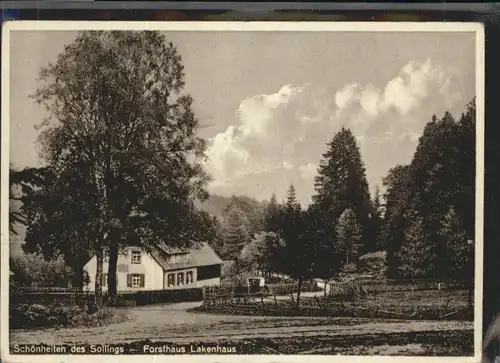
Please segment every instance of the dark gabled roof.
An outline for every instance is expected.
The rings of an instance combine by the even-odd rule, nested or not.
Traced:
[[[173,270],[194,267],[208,266],[212,265],[223,264],[221,259],[210,246],[207,242],[203,242],[201,243],[194,243],[192,247],[188,249],[184,249],[173,247],[163,246],[155,248],[150,252],[151,255],[164,270]],[[180,263],[174,264],[168,262],[168,257],[172,254],[183,254],[189,252],[188,261]],[[91,252],[87,263],[94,257],[95,253]],[[129,248],[133,248],[133,246],[129,246]]]
[[[207,266],[221,264],[223,263],[221,259],[209,245],[205,242],[194,245],[194,246],[188,250],[169,249],[169,252],[163,251],[159,249],[152,251],[152,256],[165,271],[195,267]],[[189,252],[188,260],[186,262],[176,263],[171,263],[167,260],[172,250],[180,251],[177,253]]]

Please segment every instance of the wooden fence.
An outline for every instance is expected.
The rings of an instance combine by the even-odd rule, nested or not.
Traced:
[[[350,290],[354,288],[359,289],[367,293],[375,293],[399,291],[417,291],[434,290],[438,291],[443,290],[453,290],[466,289],[470,288],[470,282],[464,281],[452,281],[444,282],[441,280],[357,280],[357,281],[337,283],[339,282],[333,282],[329,284],[328,293],[330,295],[345,295]]]
[[[236,303],[260,301],[263,303],[262,299],[267,298],[267,299],[282,295],[296,294],[298,291],[298,283],[289,283],[287,284],[282,283],[278,284],[268,284],[269,290],[267,293],[252,289],[245,286],[214,286],[203,288],[203,297],[204,305],[209,306],[221,306]],[[320,290],[315,282],[307,282],[302,284],[301,292],[321,291]]]
[[[322,317],[327,316],[415,320],[470,320],[474,317],[470,308],[464,306],[458,307],[449,306],[449,301],[432,305],[419,305],[408,307],[403,305],[393,306],[388,306],[361,298],[352,300],[344,297],[330,296],[326,297],[316,296],[302,299],[298,308],[295,301],[290,299],[278,299],[276,295],[250,294],[236,294],[227,289],[210,288],[204,290],[204,303],[199,309],[209,313],[251,316],[299,316]]]

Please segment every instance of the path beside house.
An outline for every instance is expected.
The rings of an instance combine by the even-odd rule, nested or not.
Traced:
[[[190,312],[188,310],[200,305],[200,302],[165,305],[157,305],[127,309],[129,319],[124,322],[100,327],[84,328],[67,328],[38,331],[15,331],[10,334],[10,344],[76,344],[80,343],[99,344],[128,343],[148,339],[152,341],[187,343],[199,341],[214,341],[228,339],[234,340],[257,337],[284,337],[325,335],[393,333],[414,331],[473,330],[473,322],[435,321],[388,321],[374,322],[368,319],[350,319],[330,317],[258,317],[219,315]]]

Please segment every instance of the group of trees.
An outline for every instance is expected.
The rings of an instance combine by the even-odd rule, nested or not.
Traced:
[[[335,277],[343,270],[347,270],[356,263],[361,253],[376,251],[377,247],[370,233],[376,230],[374,219],[376,215],[371,201],[361,156],[353,134],[350,130],[342,128],[328,145],[328,149],[323,155],[315,185],[316,192],[313,198],[313,202],[307,209],[303,208],[297,200],[294,186],[290,184],[285,202],[280,204],[273,195],[267,206],[264,216],[263,231],[255,236],[241,251],[238,260],[240,267],[253,267],[268,273],[272,272],[285,274],[297,281],[299,286],[298,304],[300,300],[300,286],[304,281],[314,278],[320,278],[328,281]]]
[[[193,113],[191,97],[183,93],[184,81],[183,65],[177,49],[158,32],[106,31],[87,31],[79,34],[74,42],[66,46],[55,62],[42,69],[39,79],[40,85],[32,97],[47,109],[49,116],[40,126],[39,142],[44,167],[33,171],[37,181],[23,183],[31,187],[22,194],[22,213],[27,224],[27,233],[23,247],[26,252],[38,252],[51,259],[61,255],[82,280],[83,266],[91,253],[97,257],[96,286],[96,303],[102,304],[102,267],[104,248],[109,251],[108,291],[112,299],[116,294],[116,266],[119,249],[132,244],[149,248],[159,245],[188,246],[193,242],[217,235],[212,218],[195,207],[195,199],[203,200],[208,196],[205,187],[208,177],[203,170],[200,162],[204,156],[205,142],[197,136],[198,120]]]
[[[209,178],[201,167],[206,143],[196,135],[200,125],[193,111],[191,97],[183,93],[184,81],[182,61],[177,49],[158,32],[91,31],[82,33],[50,64],[40,72],[40,86],[32,98],[46,107],[50,115],[40,126],[39,140],[44,167],[11,172],[11,183],[21,187],[22,209],[11,211],[11,223],[27,224],[25,252],[43,254],[47,259],[61,257],[73,272],[76,286],[83,282],[83,265],[92,254],[97,257],[96,286],[97,305],[102,303],[102,265],[104,248],[109,251],[108,291],[112,299],[116,294],[116,265],[119,250],[130,245],[140,245],[147,249],[160,245],[187,247],[194,241],[208,240],[220,255],[244,268],[287,274],[301,283],[310,278],[332,279],[343,271],[353,271],[360,255],[386,249],[389,277],[420,277],[471,278],[471,249],[467,243],[474,236],[475,105],[472,101],[457,122],[448,112],[440,121],[435,117],[427,124],[411,164],[394,167],[383,181],[385,208],[379,188],[371,200],[365,169],[355,137],[349,129],[342,128],[327,145],[318,172],[312,204],[306,210],[297,201],[293,184],[289,189],[285,203],[278,203],[274,195],[265,205],[245,196],[232,197],[219,218],[201,210],[197,204],[209,198],[205,188]]]
[[[334,136],[323,156],[316,179],[313,203],[304,210],[296,200],[294,187],[290,186],[286,201],[279,205],[274,194],[269,203],[265,214],[263,230],[240,248],[239,267],[259,269],[263,271],[284,273],[300,282],[312,278],[321,278],[327,281],[342,274],[356,271],[359,256],[376,251],[386,251],[388,278],[432,278],[473,281],[474,265],[473,253],[475,192],[475,100],[467,105],[466,110],[456,122],[448,112],[439,120],[435,116],[426,126],[410,165],[398,165],[391,169],[382,182],[386,190],[382,200],[378,186],[371,200],[363,164],[355,138],[350,130],[343,128]],[[248,241],[248,235],[232,233],[229,240]],[[240,231],[234,226],[233,232]]]
[[[388,253],[388,274],[392,277],[407,277],[461,279],[473,280],[474,267],[475,201],[475,117],[476,109],[474,99],[466,107],[465,112],[456,121],[448,111],[440,120],[435,117],[426,125],[413,158],[409,165],[399,165],[391,169],[384,181],[386,189],[386,209],[381,233],[383,244]]]

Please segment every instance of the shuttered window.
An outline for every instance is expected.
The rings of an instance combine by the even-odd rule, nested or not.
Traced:
[[[128,274],[127,277],[127,287],[135,287],[133,288],[144,287],[145,285],[145,275],[143,274]]]

